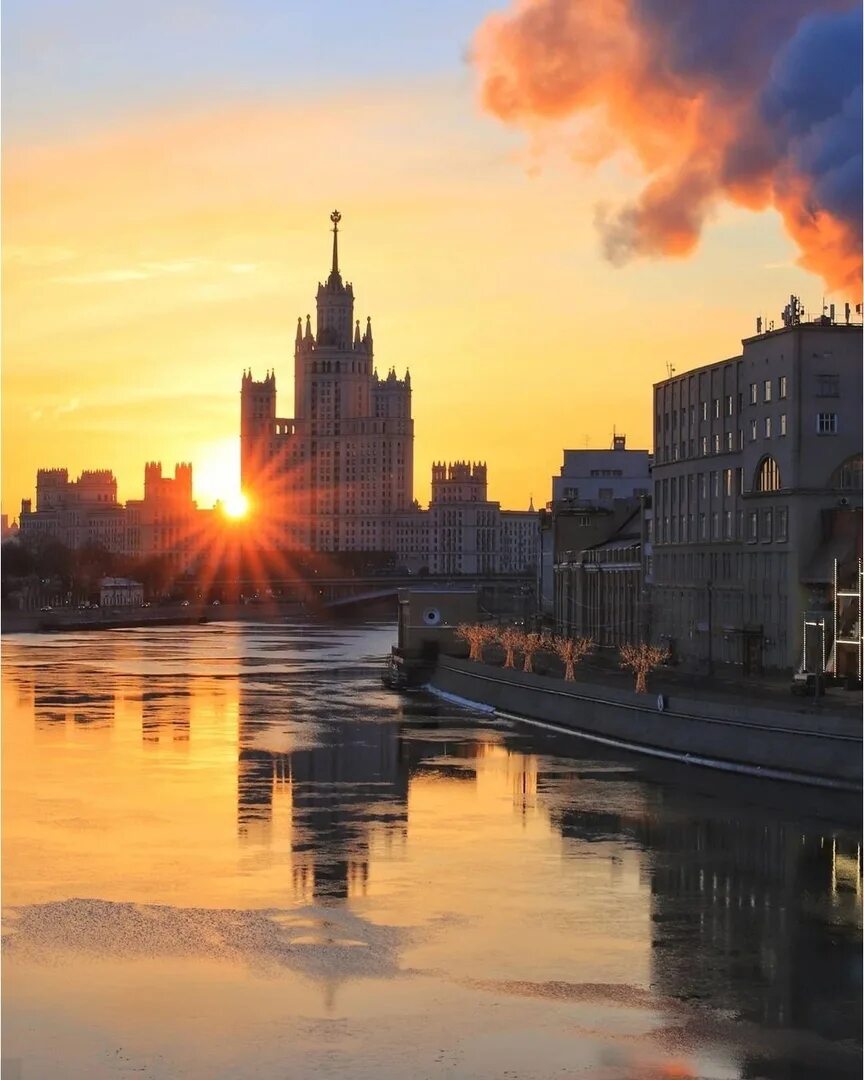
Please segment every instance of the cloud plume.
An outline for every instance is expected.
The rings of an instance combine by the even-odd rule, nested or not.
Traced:
[[[605,254],[615,264],[636,256],[684,256],[695,250],[705,221],[723,199],[756,210],[774,206],[800,251],[800,265],[821,276],[830,289],[860,291],[862,150],[861,127],[861,9],[847,0],[730,0],[721,4],[666,0],[518,0],[508,13],[491,15],[477,31],[474,54],[482,79],[482,105],[502,120],[534,131],[554,124],[572,136],[572,156],[592,165],[622,148],[634,153],[646,180],[634,203],[617,208],[599,207],[596,216]]]

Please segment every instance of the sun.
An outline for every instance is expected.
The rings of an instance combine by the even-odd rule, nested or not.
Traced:
[[[249,511],[249,501],[246,495],[241,492],[237,492],[224,498],[223,503],[223,509],[226,516],[232,519],[240,519],[246,517]]]

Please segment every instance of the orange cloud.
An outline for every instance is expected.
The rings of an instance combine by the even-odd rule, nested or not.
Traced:
[[[648,181],[637,199],[616,212],[604,206],[596,216],[607,258],[618,264],[634,255],[686,256],[697,246],[705,219],[726,199],[755,210],[773,204],[801,251],[800,263],[822,277],[831,289],[861,290],[861,178],[859,12],[838,0],[734,0],[724,5],[674,5],[662,0],[518,0],[507,16],[491,15],[477,33],[475,59],[482,77],[481,100],[486,109],[504,121],[534,130],[542,126],[575,124],[574,155],[579,158],[585,145],[589,164],[622,148],[633,153]]]

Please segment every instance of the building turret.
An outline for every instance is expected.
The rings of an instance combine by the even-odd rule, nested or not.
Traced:
[[[330,214],[330,219],[333,224],[333,252],[331,272],[324,284],[319,283],[316,301],[317,307],[317,330],[316,337],[318,345],[342,350],[350,348],[354,298],[351,283],[343,284],[338,264],[338,226],[342,216],[337,209]]]
[[[37,512],[56,508],[64,503],[69,484],[68,479],[68,470],[63,468],[53,468],[37,470],[36,489],[36,506]]]
[[[247,492],[253,492],[258,485],[262,471],[266,468],[270,438],[274,428],[276,416],[276,381],[274,372],[268,371],[263,381],[254,381],[250,374],[244,376],[241,388],[241,488]]]

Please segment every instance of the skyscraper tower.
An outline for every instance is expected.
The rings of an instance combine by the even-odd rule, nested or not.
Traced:
[[[413,429],[410,376],[398,379],[393,368],[383,380],[375,371],[371,319],[367,318],[364,333],[354,318],[354,286],[343,281],[339,265],[339,210],[330,215],[333,237],[331,269],[326,281],[317,285],[315,333],[309,315],[298,320],[295,341],[294,419],[277,418],[275,373],[259,384],[245,373],[241,393],[241,473],[244,489],[271,523],[279,546],[325,552],[388,551],[395,550],[395,515],[410,509],[413,497]]]

